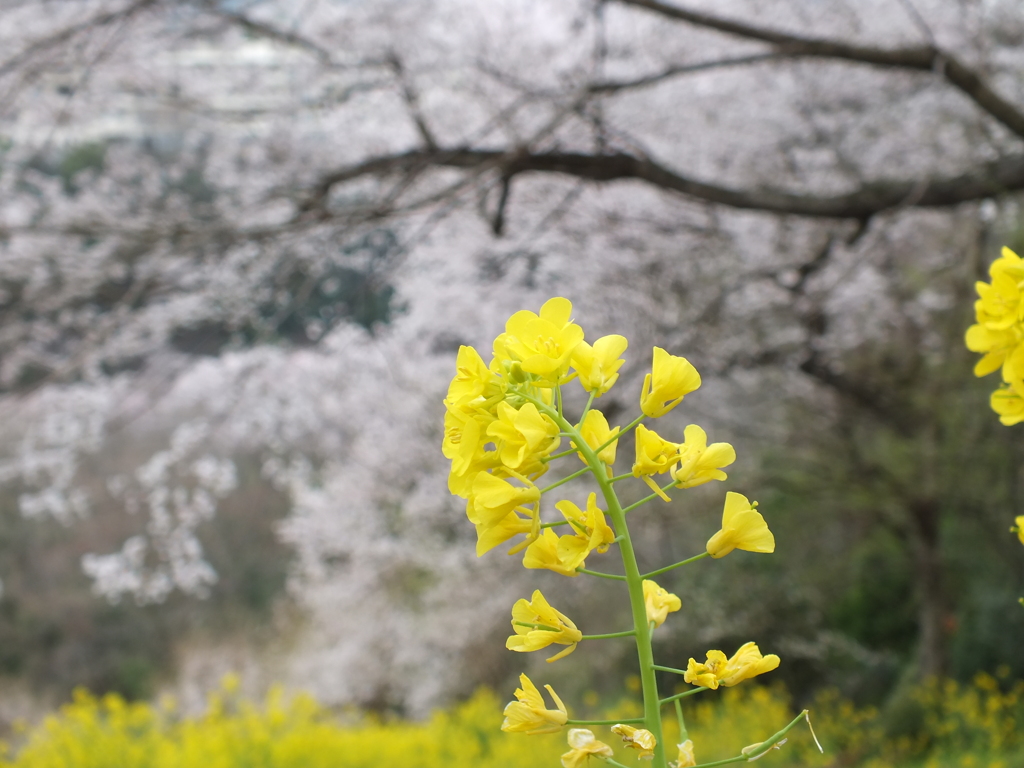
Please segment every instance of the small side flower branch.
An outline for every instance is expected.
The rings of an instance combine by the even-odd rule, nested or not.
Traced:
[[[724,469],[735,461],[735,451],[728,443],[708,443],[705,431],[693,423],[684,429],[682,443],[665,439],[642,422],[667,414],[702,384],[699,374],[687,360],[654,347],[651,372],[646,375],[640,395],[640,415],[625,427],[611,427],[594,403],[616,383],[628,341],[614,334],[586,343],[582,328],[571,320],[572,304],[565,298],[552,298],[536,313],[526,310],[515,313],[495,340],[489,365],[473,347],[462,346],[447,396],[443,452],[450,461],[449,490],[467,502],[467,516],[477,529],[477,556],[511,541],[510,556],[522,552],[524,568],[549,570],[566,577],[592,576],[624,584],[631,604],[632,629],[586,635],[537,590],[512,606],[512,633],[505,645],[514,652],[532,652],[555,646],[564,646],[546,661],[553,662],[572,653],[580,642],[632,637],[637,649],[643,702],[643,718],[615,721],[571,720],[565,705],[550,685],[544,686],[555,707],[550,710],[537,686],[523,673],[514,700],[504,709],[503,731],[530,734],[553,733],[569,726],[606,726],[641,758],[651,759],[652,768],[691,768],[696,765],[693,742],[688,737],[680,700],[692,694],[732,686],[778,667],[778,655],[763,656],[755,643],[746,643],[730,657],[711,649],[702,663],[690,658],[686,670],[655,664],[652,635],[681,604],[680,598],[658,585],[652,578],[707,557],[718,559],[737,549],[768,554],[774,551],[775,540],[756,504],[735,491],[726,493],[721,529],[709,538],[703,553],[642,575],[626,523],[627,514],[657,499],[670,502],[669,492],[727,479]],[[584,727],[568,728],[569,751],[562,756],[563,768],[578,768],[594,756],[618,767],[612,748]],[[552,504],[563,519],[543,522],[541,499],[570,481],[588,477],[595,487],[583,509],[567,499]],[[745,749],[741,755],[706,766],[757,759],[783,743],[786,734],[802,718],[808,721],[806,711],[773,737]],[[562,387],[576,380],[590,397],[578,424],[564,414]],[[669,764],[663,736],[662,709],[668,704],[674,707],[680,734],[676,760]],[[614,474],[618,439],[633,429],[636,449],[631,473]],[[653,491],[640,501],[623,508],[614,485],[629,478],[639,479]],[[605,553],[614,545],[620,550],[623,575],[587,569],[587,558]],[[680,674],[694,688],[666,698],[659,696],[656,672]],[[556,461],[575,456],[584,466],[541,488],[535,485]],[[569,439],[569,447],[561,451],[563,437]],[[669,482],[654,480],[667,473]]]

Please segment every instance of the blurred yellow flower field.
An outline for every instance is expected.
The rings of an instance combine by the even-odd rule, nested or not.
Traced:
[[[15,733],[0,768],[353,768],[556,768],[566,748],[563,734],[526,737],[497,730],[499,699],[484,689],[461,705],[436,713],[427,722],[410,722],[328,711],[306,696],[288,697],[276,689],[259,705],[234,696],[231,684],[210,698],[207,713],[197,718],[180,717],[172,704],[128,703],[115,695],[98,699],[84,693],[43,722]],[[796,728],[781,749],[764,756],[762,766],[880,768],[897,765],[918,768],[1013,768],[1024,764],[1024,682],[1005,690],[994,678],[980,674],[970,686],[947,681],[923,687],[909,697],[920,731],[901,735],[887,734],[893,719],[871,708],[859,708],[829,692],[811,704],[812,721],[826,751],[819,755],[808,732]],[[737,754],[757,734],[767,738],[794,710],[780,688],[756,686],[728,690],[719,700],[693,701],[687,706],[689,730],[699,765]],[[599,728],[596,737],[616,746],[617,759],[633,766],[637,760],[608,729]],[[627,705],[602,714],[626,718],[638,714]],[[667,722],[665,736],[675,744],[674,723]]]

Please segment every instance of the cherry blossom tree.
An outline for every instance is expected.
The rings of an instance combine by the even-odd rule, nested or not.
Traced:
[[[729,434],[769,441],[787,432],[777,404],[794,399],[819,403],[829,425],[838,411],[858,407],[888,427],[918,418],[871,386],[849,361],[900,336],[931,355],[943,355],[935,319],[964,299],[954,287],[977,271],[985,236],[1014,228],[1024,176],[1024,15],[1014,2],[829,1],[805,7],[776,2],[666,3],[650,0],[364,2],[184,0],[6,2],[0,42],[0,407],[5,425],[0,480],[16,492],[20,515],[85,525],[98,516],[139,513],[139,530],[117,547],[83,557],[82,567],[104,598],[161,601],[176,590],[200,597],[217,586],[197,533],[236,486],[238,455],[258,455],[265,481],[292,499],[279,534],[296,552],[290,591],[312,618],[282,674],[327,699],[423,708],[474,683],[493,658],[466,665],[473,623],[500,622],[521,589],[513,569],[478,568],[462,517],[445,490],[439,403],[459,344],[482,344],[512,311],[566,294],[597,334],[624,327],[638,349],[658,344],[690,357],[707,377],[706,418]],[[943,667],[937,511],[898,519],[920,562],[922,663],[927,672]],[[158,446],[107,470],[101,495],[88,478],[114,441]],[[628,356],[620,392],[636,390],[647,361]]]

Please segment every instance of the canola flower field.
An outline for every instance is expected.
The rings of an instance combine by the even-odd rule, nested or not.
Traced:
[[[112,694],[99,699],[80,691],[70,703],[37,725],[17,727],[4,747],[0,768],[390,768],[538,768],[558,766],[566,743],[560,734],[527,737],[499,732],[499,701],[493,693],[482,690],[470,699],[423,722],[380,719],[355,713],[331,713],[307,696],[289,696],[275,689],[259,704],[237,697],[234,682],[227,679],[221,690],[210,696],[206,713],[196,718],[181,717],[170,700],[159,704],[129,703]],[[886,733],[893,719],[871,708],[856,708],[833,693],[824,693],[810,706],[815,729],[826,750],[821,756],[806,730],[793,730],[787,743],[765,755],[761,766],[964,768],[1013,768],[1024,765],[1024,681],[1013,686],[981,674],[968,686],[949,681],[921,687],[911,697],[917,731],[900,735]],[[753,734],[770,734],[794,712],[781,688],[753,686],[726,691],[723,697],[688,703],[687,717],[690,733],[699,740],[708,761],[736,755]],[[624,718],[636,714],[636,703],[602,713]],[[627,765],[642,765],[632,755],[622,754]]]

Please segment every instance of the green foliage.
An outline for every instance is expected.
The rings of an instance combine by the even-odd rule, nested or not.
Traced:
[[[874,532],[852,550],[850,569],[852,577],[846,590],[827,613],[827,623],[872,650],[890,650],[905,655],[911,652],[918,633],[914,617],[916,603],[913,586],[913,575],[903,549],[888,531],[881,529]]]

